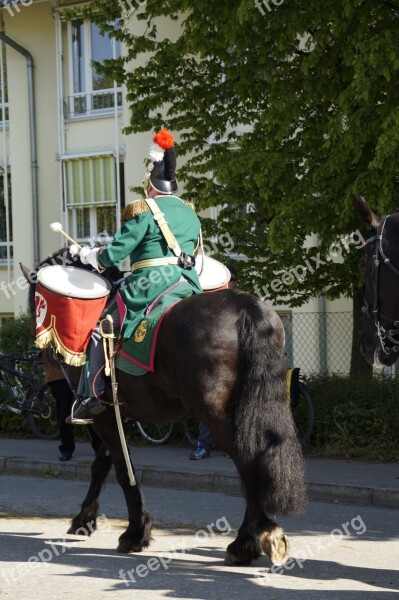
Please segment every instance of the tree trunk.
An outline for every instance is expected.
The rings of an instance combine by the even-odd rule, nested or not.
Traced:
[[[370,378],[372,375],[372,366],[367,363],[360,351],[361,331],[361,310],[363,303],[362,291],[356,286],[354,286],[353,301],[353,324],[352,343],[350,377],[355,379],[362,378]]]

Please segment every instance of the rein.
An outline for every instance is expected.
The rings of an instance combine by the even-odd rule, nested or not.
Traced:
[[[363,248],[367,248],[365,247],[374,242],[374,253],[372,257],[373,265],[371,277],[373,292],[373,304],[371,308],[366,300],[365,293],[365,285],[363,285],[363,296],[364,304],[362,308],[362,312],[373,318],[382,350],[386,355],[399,352],[399,320],[385,314],[380,311],[379,306],[380,263],[380,257],[385,265],[396,275],[399,276],[399,269],[393,265],[391,261],[383,251],[382,244],[384,237],[385,226],[388,219],[393,213],[386,216],[383,221],[379,224],[376,234],[365,241]],[[380,321],[381,319],[388,323],[393,324],[393,328],[386,330]],[[388,343],[393,344],[388,347]]]

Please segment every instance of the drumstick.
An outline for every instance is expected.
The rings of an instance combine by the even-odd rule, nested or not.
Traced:
[[[60,233],[67,239],[74,244],[80,249],[83,247],[71,237],[62,229],[62,225],[58,222],[55,222],[50,224],[50,228],[55,232],[59,232]]]

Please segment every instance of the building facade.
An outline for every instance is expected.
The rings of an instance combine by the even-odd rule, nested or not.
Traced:
[[[50,222],[59,221],[70,235],[79,241],[87,242],[99,235],[111,235],[119,225],[121,211],[126,203],[138,196],[129,190],[141,184],[145,171],[144,162],[150,141],[149,134],[124,135],[124,129],[130,121],[126,90],[98,73],[91,62],[117,57],[124,52],[119,43],[100,35],[99,29],[76,12],[72,19],[66,18],[68,8],[80,6],[71,2],[40,0],[25,0],[21,2],[5,0],[1,3],[0,127],[0,320],[26,311],[27,286],[18,263],[31,267],[66,243],[61,236],[50,231]],[[347,371],[349,367],[351,342],[351,326],[349,322],[339,332],[330,315],[351,312],[351,302],[347,300],[332,302],[321,299],[315,299],[298,309],[290,310],[283,306],[277,307],[286,325],[289,362],[302,365],[309,372]],[[160,28],[164,37],[173,36],[178,24],[165,20]],[[138,33],[144,25],[132,20],[131,28]],[[210,216],[218,213],[213,209]]]
[[[129,123],[128,105],[125,100],[126,91],[98,73],[91,62],[119,56],[122,50],[120,44],[100,34],[97,26],[78,16],[69,21],[65,17],[65,10],[72,5],[45,1],[2,5],[0,126],[0,161],[2,180],[0,219],[0,318],[26,311],[27,292],[19,268],[20,262],[30,267],[64,245],[65,241],[50,230],[49,224],[57,220],[78,241],[87,241],[102,233],[112,235],[117,227],[124,204],[138,196],[131,193],[130,188],[141,184],[145,171],[144,162],[150,142],[149,134],[124,136],[123,130]]]

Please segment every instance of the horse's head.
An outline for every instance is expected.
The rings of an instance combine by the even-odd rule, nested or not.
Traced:
[[[368,363],[377,367],[390,366],[399,358],[399,212],[395,212],[383,217],[374,214],[362,196],[355,196],[356,209],[360,217],[369,224],[370,228],[369,234],[364,245],[360,266],[363,283],[362,333],[361,350]]]

